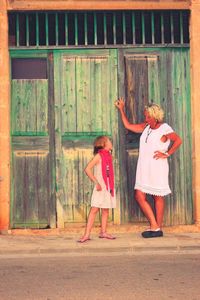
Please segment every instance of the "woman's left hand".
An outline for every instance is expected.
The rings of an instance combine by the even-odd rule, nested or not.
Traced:
[[[155,151],[154,154],[153,158],[157,159],[155,160],[162,158],[160,159],[165,159],[169,157],[170,156],[165,153],[160,151]]]

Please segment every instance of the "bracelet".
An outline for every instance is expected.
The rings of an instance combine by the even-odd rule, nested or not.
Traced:
[[[168,157],[171,155],[166,151],[165,153],[167,156]]]

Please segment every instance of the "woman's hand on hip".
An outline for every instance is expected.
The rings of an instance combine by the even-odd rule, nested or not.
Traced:
[[[169,157],[170,156],[166,153],[159,151],[155,151],[154,154],[153,158],[157,160],[158,159],[165,159]]]

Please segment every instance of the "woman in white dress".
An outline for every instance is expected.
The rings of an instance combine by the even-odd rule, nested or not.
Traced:
[[[142,133],[140,138],[139,155],[136,174],[135,193],[135,198],[150,224],[150,228],[143,232],[142,236],[146,238],[153,237],[163,236],[162,226],[164,211],[164,196],[165,196],[171,193],[168,181],[169,168],[167,158],[173,154],[182,143],[181,139],[167,123],[163,123],[164,112],[160,106],[156,104],[150,104],[144,108],[144,122],[139,124],[130,124],[124,111],[124,100],[121,98],[114,103],[119,110],[121,115],[122,121],[126,129],[136,133]],[[155,206],[156,216],[146,198],[146,194],[151,194],[155,202]]]
[[[115,239],[115,237],[107,233],[106,230],[109,212],[109,208],[115,208],[116,206],[115,190],[114,185],[114,175],[112,159],[111,151],[112,149],[112,144],[110,140],[107,136],[100,136],[95,139],[94,144],[94,156],[92,160],[88,164],[85,169],[85,172],[90,179],[95,185],[93,191],[91,201],[91,207],[84,235],[80,238],[78,242],[83,243],[90,240],[90,233],[97,213],[101,209],[102,218],[101,219],[101,231],[98,238]]]

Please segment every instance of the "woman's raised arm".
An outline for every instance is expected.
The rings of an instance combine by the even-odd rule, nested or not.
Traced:
[[[120,99],[115,102],[115,106],[119,109],[121,116],[122,121],[125,128],[131,131],[136,133],[140,133],[143,132],[144,129],[146,125],[146,123],[135,124],[131,124],[128,120],[124,111],[125,104],[123,98],[118,98]]]

